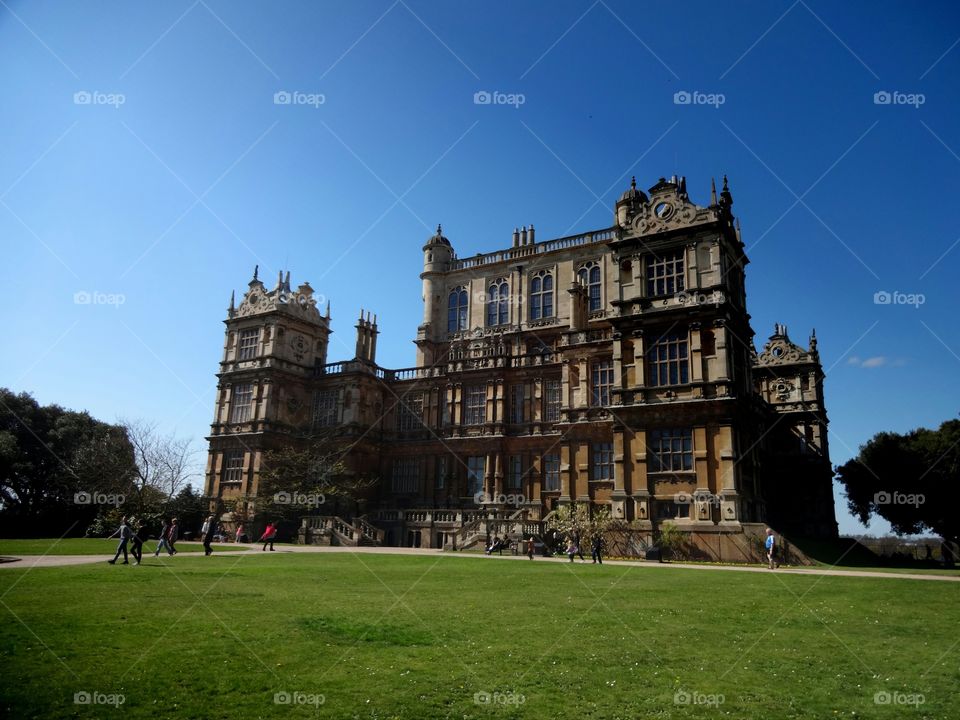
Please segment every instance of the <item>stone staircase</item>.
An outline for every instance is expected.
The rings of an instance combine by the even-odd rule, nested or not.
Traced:
[[[309,516],[302,518],[298,539],[301,544],[350,546],[378,546],[383,544],[384,531],[370,524],[365,518],[359,517],[355,518],[352,523],[337,516]]]

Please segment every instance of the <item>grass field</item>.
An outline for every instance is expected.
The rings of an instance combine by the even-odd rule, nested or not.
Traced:
[[[118,539],[90,538],[69,538],[60,540],[52,539],[0,539],[0,556],[37,555],[114,555],[118,544]],[[186,553],[203,552],[202,543],[181,541],[176,544],[177,551]],[[212,544],[214,551],[227,551],[246,550],[247,548],[229,544],[224,545]],[[144,542],[144,555],[155,552],[157,545],[156,540],[151,539]]]
[[[927,581],[764,574],[432,556],[278,553],[273,555],[188,557],[120,572],[104,564],[0,572],[0,717],[225,718],[670,718],[955,718],[960,685],[959,584]],[[89,693],[97,704],[77,704],[78,693]]]

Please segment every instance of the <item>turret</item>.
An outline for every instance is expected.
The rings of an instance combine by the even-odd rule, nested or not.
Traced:
[[[642,191],[637,189],[636,184],[636,178],[632,176],[630,188],[622,194],[615,207],[615,224],[621,227],[626,227],[634,216],[648,200],[647,196]]]
[[[435,321],[435,315],[442,305],[440,296],[443,290],[443,285],[438,275],[449,271],[454,255],[454,251],[450,242],[442,233],[442,227],[438,224],[436,234],[430,237],[423,247],[424,257],[424,270],[420,276],[423,282],[423,299],[424,305],[423,326],[427,326]]]

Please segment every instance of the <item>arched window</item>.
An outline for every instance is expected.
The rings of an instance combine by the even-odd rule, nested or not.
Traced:
[[[588,310],[591,312],[596,311],[601,309],[601,272],[598,263],[591,261],[582,266],[578,271],[578,278],[579,282],[587,287],[589,300]]]
[[[492,282],[488,288],[487,299],[487,326],[492,326],[503,325],[507,323],[509,318],[509,306],[508,302],[509,286],[505,279],[501,278]]]
[[[553,306],[553,277],[549,271],[540,271],[531,279],[530,288],[530,319],[535,320],[553,317],[554,313]]]
[[[466,290],[461,287],[453,290],[450,294],[448,300],[448,332],[452,333],[461,331],[467,329],[467,318],[468,296]]]

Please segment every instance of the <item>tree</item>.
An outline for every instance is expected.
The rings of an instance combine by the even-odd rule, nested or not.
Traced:
[[[198,530],[201,526],[208,509],[207,505],[201,494],[193,490],[191,486],[187,485],[173,498],[164,506],[168,518],[176,517],[183,532],[190,532]]]
[[[132,465],[132,450],[121,428],[94,419],[87,413],[67,410],[57,405],[42,406],[28,393],[17,394],[0,387],[0,527],[5,535],[40,536],[69,532],[76,526],[78,535],[96,514],[99,506],[97,498],[105,497],[120,501],[121,489],[128,480]]]
[[[336,514],[342,506],[353,507],[358,499],[379,480],[374,476],[352,472],[344,462],[348,447],[329,430],[303,433],[294,444],[264,452],[257,497],[242,496],[235,499],[233,509],[237,518],[248,522],[255,519],[280,521],[289,526],[299,525],[299,517],[309,514]]]
[[[165,435],[159,431],[156,424],[142,420],[122,420],[121,424],[133,449],[134,472],[131,477],[131,488],[137,511],[141,513],[167,502],[181,490],[191,477],[190,463],[194,454],[191,439],[179,438],[174,434]]]
[[[615,522],[609,508],[605,506],[590,507],[587,503],[577,503],[570,505],[566,504],[558,507],[547,520],[547,529],[553,531],[556,537],[578,537],[582,544],[591,542],[594,538],[599,537],[603,540],[608,530],[613,529]]]
[[[875,514],[888,521],[896,534],[912,534],[931,531],[951,541],[957,541],[960,534],[960,522],[951,510],[960,477],[960,420],[949,420],[935,430],[921,428],[905,434],[886,432],[878,433],[860,448],[858,456],[836,469],[837,478],[844,486],[850,511],[866,525]]]

